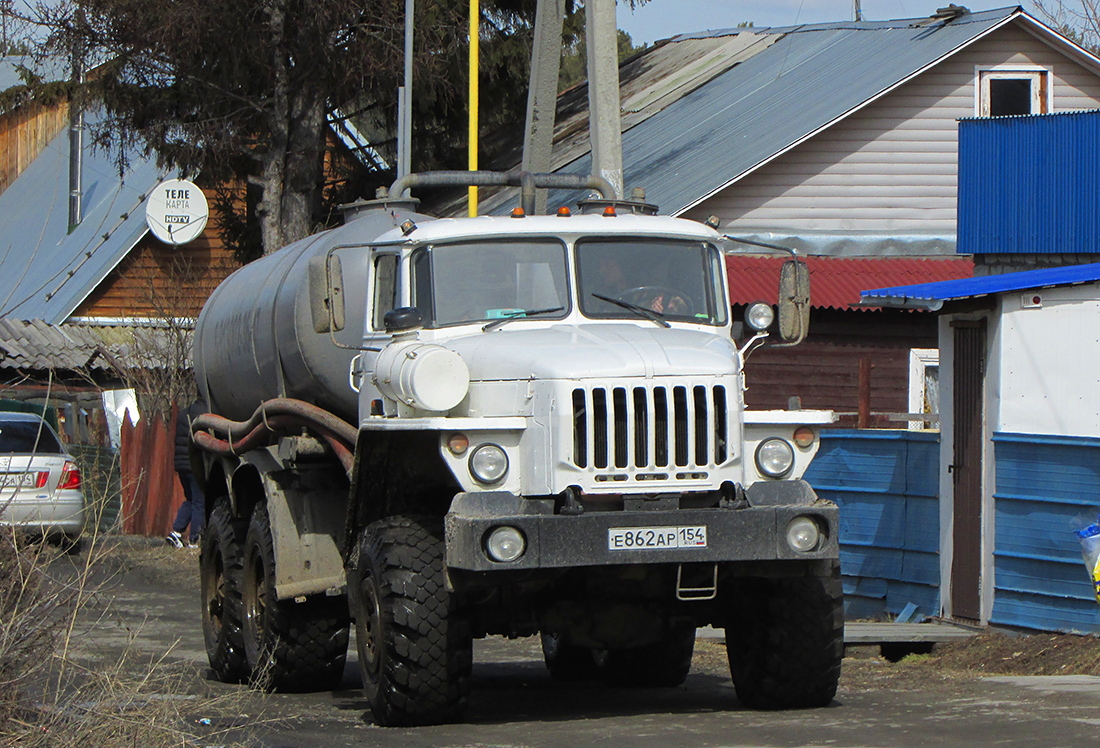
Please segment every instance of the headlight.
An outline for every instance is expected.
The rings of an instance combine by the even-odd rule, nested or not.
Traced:
[[[746,311],[745,320],[749,327],[758,332],[764,331],[770,327],[774,320],[774,309],[769,305],[762,302],[757,302],[750,305]]]
[[[761,473],[773,478],[779,478],[787,474],[793,466],[794,460],[794,454],[793,449],[787,441],[779,438],[770,438],[760,443],[756,450],[755,457],[756,464]]]
[[[508,459],[504,450],[496,444],[485,444],[476,448],[471,454],[469,460],[469,469],[474,478],[482,483],[489,484],[497,483],[506,475],[508,468]]]
[[[522,532],[516,528],[507,526],[494,528],[488,535],[485,542],[486,551],[493,560],[505,563],[514,561],[522,556],[525,551],[525,538]]]
[[[786,536],[789,546],[794,550],[800,552],[810,552],[816,550],[820,541],[820,531],[816,522],[809,517],[801,516],[792,520],[788,526]]]

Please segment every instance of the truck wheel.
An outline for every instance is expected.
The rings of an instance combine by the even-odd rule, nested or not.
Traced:
[[[541,641],[544,660],[552,678],[564,681],[576,681],[593,680],[599,678],[600,670],[596,655],[592,649],[562,642],[559,635],[542,633]]]
[[[810,577],[744,580],[739,589],[737,607],[726,627],[726,644],[731,673],[738,699],[747,707],[766,710],[825,707],[833,700],[837,689],[843,654],[843,612],[839,566],[835,565],[830,577]]]
[[[216,503],[202,537],[200,551],[201,611],[204,640],[209,664],[216,677],[222,682],[237,683],[248,677],[248,671],[241,628],[241,588],[243,576],[242,544],[245,536],[245,524],[232,518],[227,502],[223,499]]]
[[[277,600],[274,582],[274,552],[269,517],[265,506],[259,504],[253,513],[245,540],[242,594],[242,626],[245,654],[253,683],[266,690],[295,691],[323,690],[337,687],[342,679],[349,639],[349,619],[344,601],[336,598],[316,597],[300,602]]]
[[[356,577],[358,608],[355,615],[358,653],[364,687],[376,722],[386,726],[437,724],[458,719],[466,704],[472,660],[472,640],[468,622],[460,615],[454,597],[446,590],[442,528],[437,520],[414,517],[390,517],[369,525],[361,536]]]
[[[640,648],[609,650],[603,665],[603,678],[609,685],[632,687],[676,687],[684,682],[690,670],[696,635],[695,625],[676,625],[658,642]]]

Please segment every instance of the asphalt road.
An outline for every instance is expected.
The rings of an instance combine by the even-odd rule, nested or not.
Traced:
[[[1034,746],[1043,748],[1093,746],[1100,731],[1100,677],[1081,676],[1014,678],[947,676],[926,665],[888,664],[865,647],[850,651],[837,700],[827,709],[771,713],[746,710],[736,699],[726,666],[721,640],[700,639],[687,683],[675,689],[623,689],[591,684],[559,684],[548,677],[536,639],[509,641],[499,638],[476,642],[473,689],[466,723],[413,729],[380,728],[372,723],[369,707],[360,690],[353,644],[341,691],[306,694],[249,695],[244,687],[209,682],[198,615],[196,557],[162,557],[148,569],[140,559],[117,565],[116,574],[87,613],[101,616],[98,625],[81,641],[81,657],[109,664],[125,650],[132,661],[170,661],[183,672],[182,689],[212,700],[210,714],[204,717],[202,701],[193,713],[196,730],[209,733],[205,746],[228,742],[222,729],[233,728],[229,737],[269,748],[337,748],[341,746],[575,748],[582,746],[632,746],[660,748],[702,746],[960,746]],[[238,704],[228,714],[221,701]],[[183,571],[175,579],[172,563]]]

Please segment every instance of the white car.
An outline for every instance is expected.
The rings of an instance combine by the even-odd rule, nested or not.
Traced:
[[[66,452],[54,430],[38,415],[28,413],[0,412],[0,524],[22,527],[32,532],[61,539],[69,545],[77,544],[85,524],[85,515],[81,473],[74,459]]]

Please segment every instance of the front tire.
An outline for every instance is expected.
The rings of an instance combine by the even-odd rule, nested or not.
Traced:
[[[302,602],[280,601],[276,598],[274,549],[268,514],[265,506],[259,504],[253,512],[245,542],[242,599],[242,627],[246,659],[254,684],[266,690],[293,691],[327,690],[339,686],[342,679],[348,646],[349,624],[346,604],[339,598],[313,597]]]
[[[242,550],[246,529],[245,523],[233,519],[225,499],[217,501],[202,536],[200,552],[201,610],[204,641],[210,667],[220,682],[238,683],[247,678],[249,673],[244,651],[244,642],[241,627],[241,591],[243,576],[243,560]]]
[[[731,673],[738,699],[748,708],[768,710],[824,707],[832,701],[837,690],[843,655],[843,601],[838,565],[834,564],[829,576],[743,580],[738,589],[737,607],[726,628],[726,644]]]
[[[357,591],[356,636],[363,683],[376,723],[386,726],[406,726],[445,723],[458,719],[466,705],[472,661],[472,641],[468,624],[463,618],[453,595],[446,590],[442,530],[437,521],[425,518],[400,516],[383,519],[368,526],[361,537],[356,578]]]

